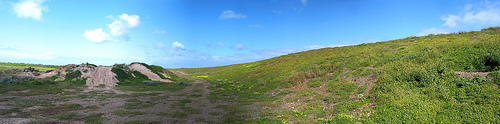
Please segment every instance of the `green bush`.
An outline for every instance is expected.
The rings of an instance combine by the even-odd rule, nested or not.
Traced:
[[[65,81],[69,81],[73,79],[78,78],[81,76],[81,71],[77,70],[73,71],[69,71],[68,73],[66,73],[65,77]]]
[[[131,80],[132,78],[132,76],[126,72],[121,68],[114,66],[111,70],[112,72],[116,74],[116,78],[121,82],[126,82],[126,80]]]
[[[143,74],[138,71],[134,71],[131,73],[133,73],[136,79],[141,80],[150,80],[147,76]]]

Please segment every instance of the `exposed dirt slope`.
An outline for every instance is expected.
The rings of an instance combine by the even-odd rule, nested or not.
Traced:
[[[115,73],[111,72],[112,67],[106,66],[99,66],[95,68],[95,71],[90,71],[90,76],[88,80],[87,78],[86,84],[87,86],[92,87],[96,86],[103,85],[110,87],[114,87],[118,81],[115,77],[116,75]]]
[[[117,85],[118,80],[115,73],[111,71],[114,66],[94,66],[86,64],[77,65],[73,64],[69,64],[65,66],[62,66],[56,69],[51,71],[47,71],[46,73],[36,72],[19,72],[15,75],[20,76],[27,76],[36,78],[41,79],[46,77],[57,76],[56,81],[64,81],[67,74],[79,71],[81,76],[70,80],[85,79],[86,77],[86,86],[92,87],[102,85],[109,87],[113,87]],[[124,71],[129,72],[134,71],[138,71],[146,76],[150,79],[154,81],[169,82],[173,82],[167,79],[162,79],[158,74],[154,73],[144,65],[136,63],[129,65],[125,65]],[[171,78],[168,74],[160,72],[165,78]],[[136,77],[133,74],[131,75]]]
[[[150,79],[155,81],[168,82],[172,82],[172,81],[164,79],[161,78],[161,77],[154,73],[146,67],[140,64],[135,63],[130,65],[129,64],[129,68],[132,70],[138,71],[145,75]]]

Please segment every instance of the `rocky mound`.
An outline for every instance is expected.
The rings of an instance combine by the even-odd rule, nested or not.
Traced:
[[[65,66],[62,66],[54,70],[50,70],[44,73],[36,72],[20,72],[15,75],[21,76],[25,76],[34,77],[40,79],[48,77],[57,76],[56,81],[67,81],[86,80],[86,85],[90,87],[101,86],[112,87],[116,86],[116,84],[121,81],[117,79],[117,74],[111,70],[118,68],[124,72],[127,78],[131,79],[136,78],[136,75],[145,75],[150,80],[154,81],[169,82],[173,81],[169,80],[172,76],[165,72],[166,70],[162,68],[160,72],[158,71],[153,72],[150,68],[152,68],[148,65],[143,63],[133,63],[129,65],[124,65],[116,64],[113,66],[98,66],[91,64],[80,64],[82,65],[69,64]]]

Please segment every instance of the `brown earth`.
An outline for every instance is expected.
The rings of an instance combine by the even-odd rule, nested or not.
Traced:
[[[111,72],[112,67],[104,66],[100,66],[96,67],[95,71],[89,71],[90,73],[89,77],[86,81],[86,85],[90,87],[100,86],[101,85],[109,87],[114,87],[118,81],[115,77],[116,75],[115,73]]]
[[[142,65],[137,63],[134,63],[132,64],[128,67],[132,70],[138,71],[145,75],[150,79],[154,81],[169,82],[173,82],[171,81],[166,79],[162,79],[161,77],[154,73],[146,67]],[[166,75],[165,73],[164,75]]]
[[[479,75],[483,77],[486,77],[488,74],[488,72],[460,72],[456,71],[458,72],[453,72],[457,75],[463,77],[467,77],[471,79],[474,78],[475,75]]]

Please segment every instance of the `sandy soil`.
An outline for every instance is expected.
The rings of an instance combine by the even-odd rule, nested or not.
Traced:
[[[116,75],[115,73],[111,72],[112,67],[104,66],[98,66],[95,71],[90,71],[90,76],[86,81],[86,85],[90,87],[94,87],[96,86],[103,85],[109,87],[114,87],[118,81],[115,77]]]
[[[150,79],[155,81],[168,82],[172,82],[172,81],[165,79],[160,78],[160,76],[159,76],[144,66],[140,64],[135,63],[133,64],[132,64],[128,67],[132,70],[138,71],[145,75]]]
[[[453,72],[457,75],[463,77],[467,77],[471,79],[474,78],[475,75],[479,75],[483,77],[486,77],[488,73],[486,72],[460,72],[456,71],[458,72]]]

